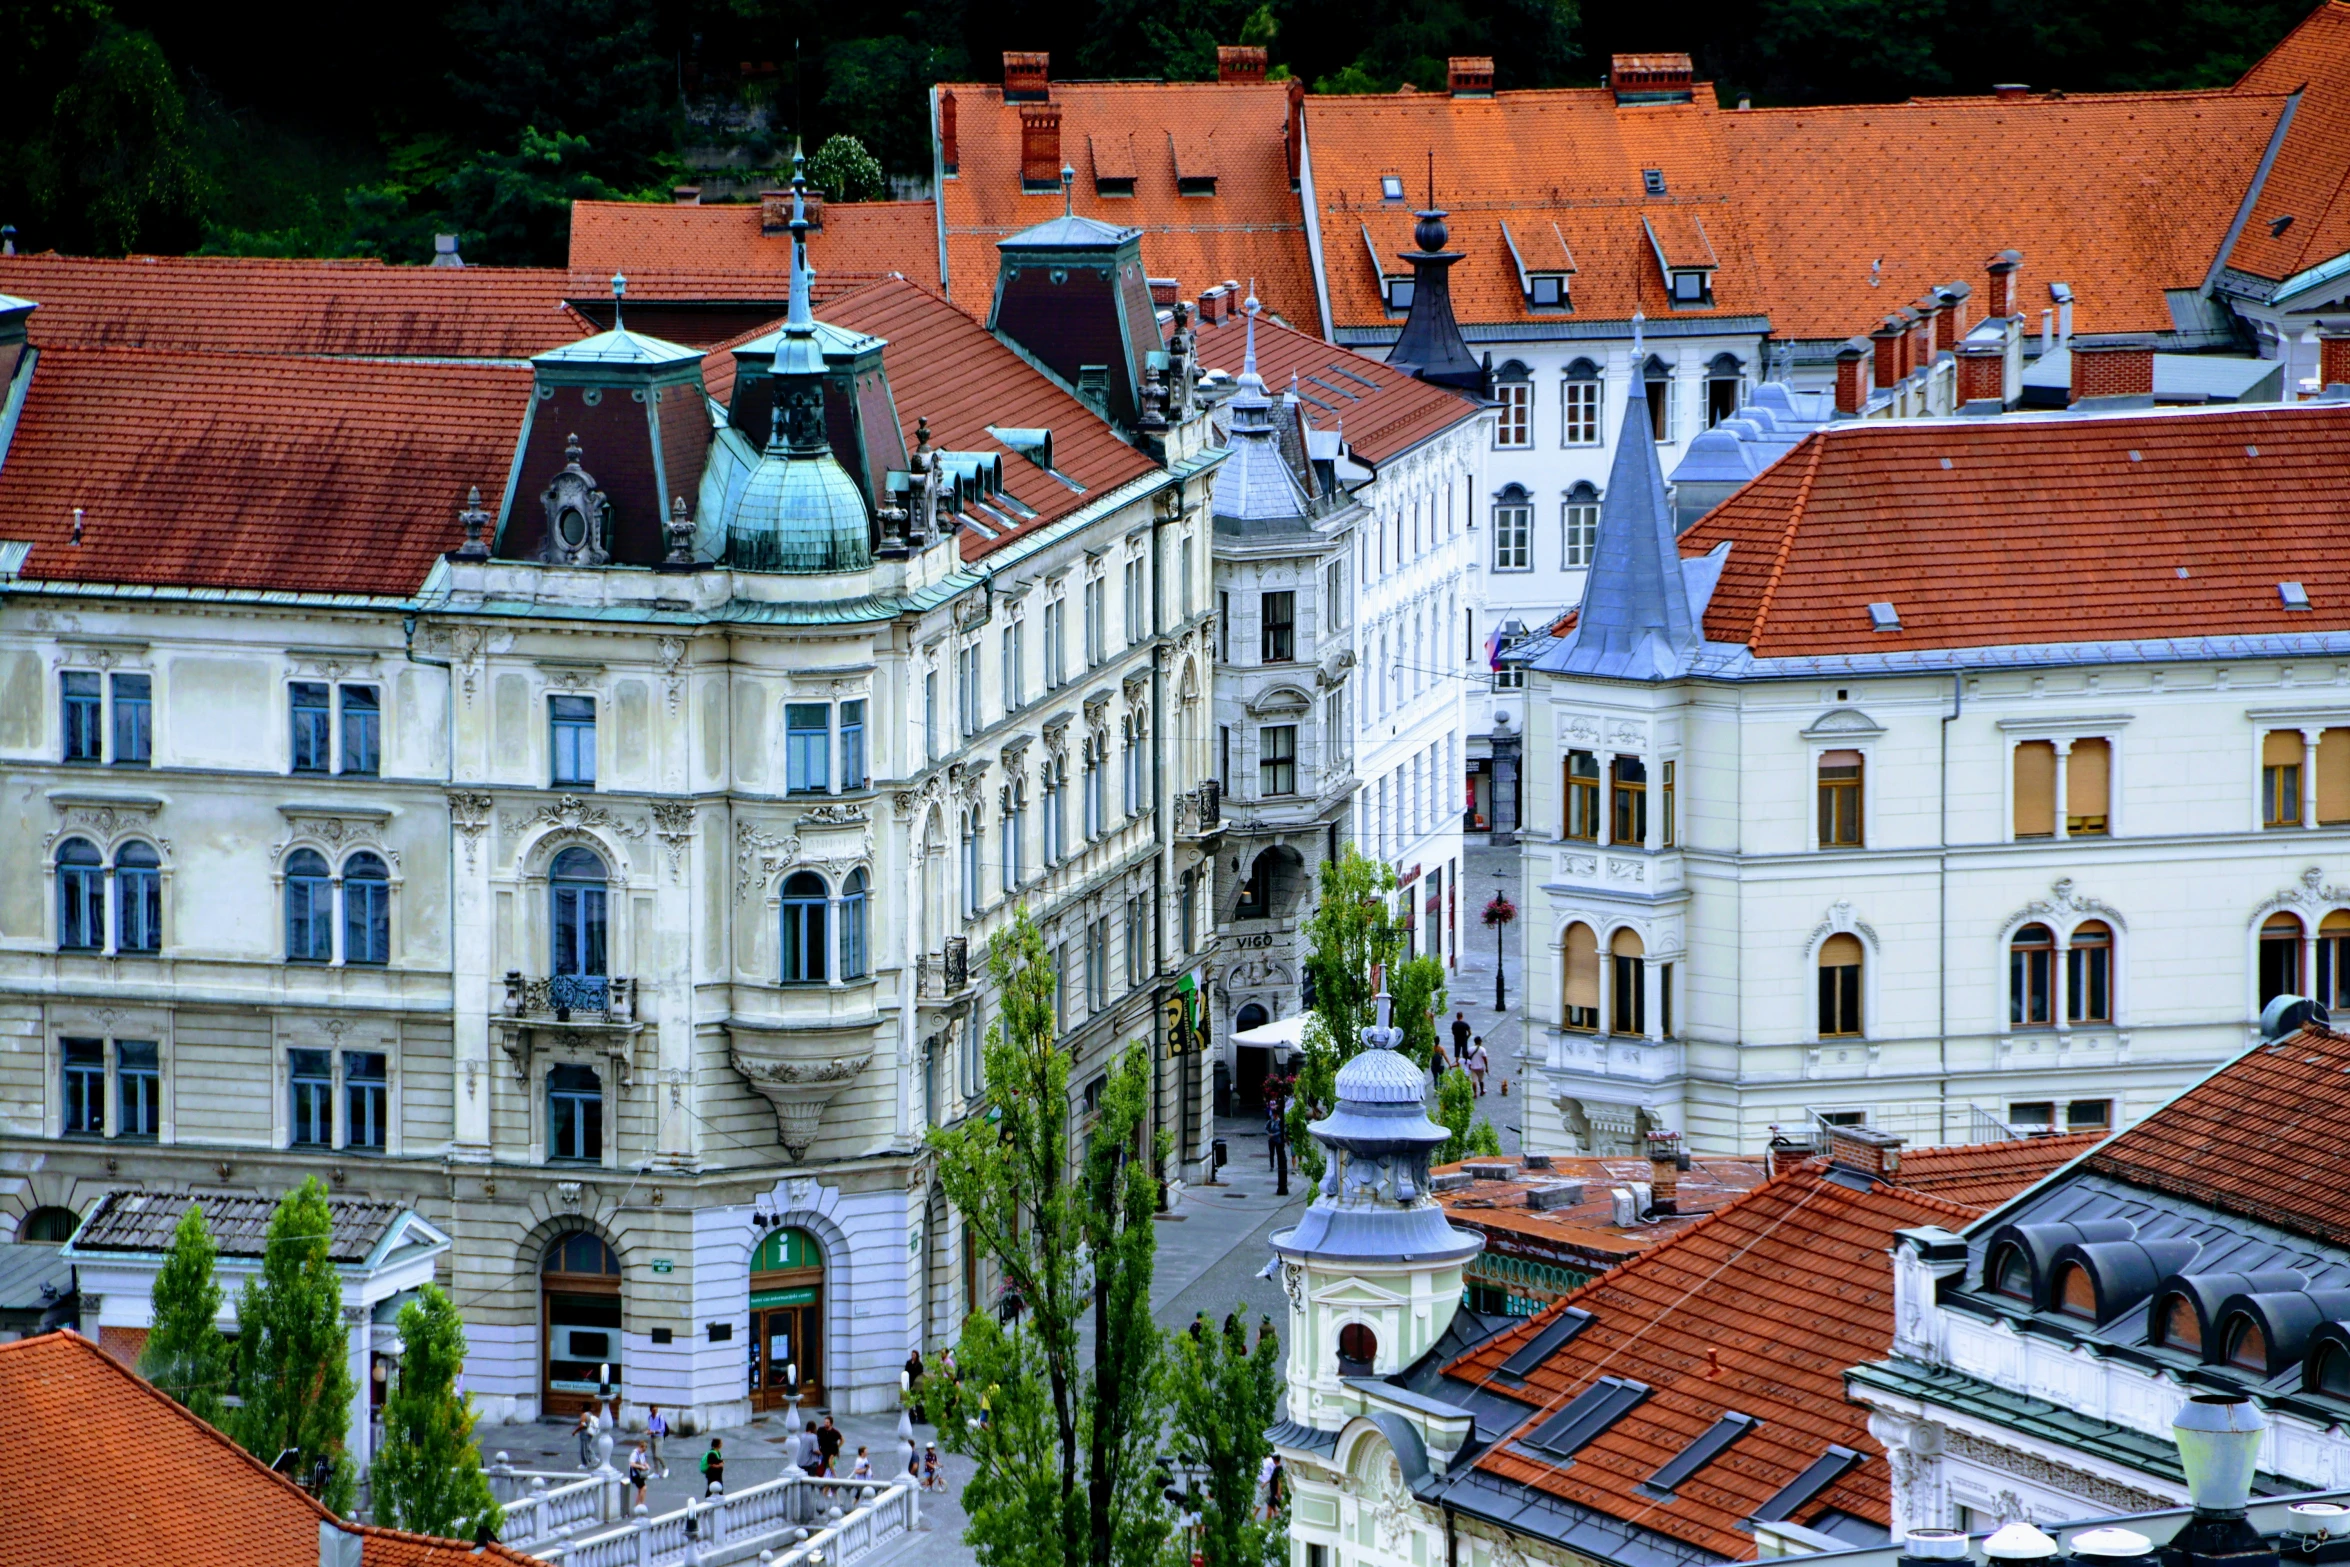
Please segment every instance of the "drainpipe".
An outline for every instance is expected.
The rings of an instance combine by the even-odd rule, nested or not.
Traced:
[[[1948,987],[1947,914],[1948,797],[1949,793],[1948,755],[1950,724],[1961,715],[1963,704],[1963,673],[1953,670],[1952,709],[1940,719],[1941,776],[1938,876],[1937,1027],[1938,1069],[1939,1141],[1948,1142],[1948,1104],[1947,991]]]
[[[1457,1567],[1457,1551],[1456,1520],[1454,1511],[1447,1502],[1440,1501],[1445,1533],[1445,1567]]]
[[[1168,716],[1164,700],[1166,643],[1165,603],[1166,535],[1168,524],[1182,515],[1182,489],[1177,481],[1175,519],[1169,519],[1163,506],[1154,506],[1150,570],[1152,632],[1150,752],[1155,850],[1152,858],[1153,1017],[1154,1109],[1163,1105],[1162,1065],[1167,1052],[1165,1003],[1169,995],[1165,903],[1172,848],[1170,824],[1173,802],[1164,777],[1164,738]],[[1188,1098],[1178,1108],[1175,1119],[1178,1130],[1177,1169],[1183,1169],[1190,1133]],[[1175,1073],[1179,1097],[1189,1069],[1181,1065]],[[1163,1170],[1160,1191],[1165,1191]]]

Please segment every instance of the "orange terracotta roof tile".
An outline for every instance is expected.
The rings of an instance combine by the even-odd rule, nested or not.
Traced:
[[[1754,1538],[1738,1525],[1835,1443],[1864,1455],[1795,1515],[1804,1524],[1830,1508],[1888,1527],[1890,1478],[1883,1450],[1868,1433],[1866,1410],[1845,1400],[1843,1369],[1889,1353],[1893,1324],[1892,1274],[1887,1254],[1894,1230],[1930,1224],[1954,1228],[1976,1217],[1977,1209],[1890,1185],[1856,1190],[1815,1161],[1772,1180],[1568,1296],[1560,1306],[1476,1348],[1447,1372],[1530,1405],[1527,1424],[1477,1457],[1476,1467],[1730,1560],[1751,1556]],[[1654,1391],[1564,1464],[1522,1444],[1532,1429],[1603,1375],[1637,1380]],[[1662,1499],[1636,1488],[1725,1415],[1736,1412],[1760,1424]],[[1514,1384],[1494,1377],[1502,1363],[1559,1311],[1571,1306],[1596,1319]]]
[[[1299,197],[1291,190],[1287,154],[1288,92],[1284,83],[1052,82],[1051,102],[1059,108],[1061,155],[1082,175],[1072,192],[1078,214],[1142,231],[1141,252],[1149,276],[1176,279],[1188,296],[1228,279],[1250,280],[1267,307],[1295,324],[1319,321]],[[1005,104],[1000,84],[955,83],[938,89],[955,96],[958,172],[941,182],[939,202],[946,237],[949,298],[982,317],[991,305],[998,268],[997,240],[1062,215],[1061,192],[1023,192],[1020,104]],[[1103,196],[1099,190],[1104,144],[1131,137],[1132,195]],[[1177,185],[1178,165],[1184,178],[1214,177],[1214,194],[1182,194]],[[1095,168],[1084,169],[1089,144]]]
[[[318,1567],[320,1523],[335,1515],[78,1334],[60,1332],[0,1345],[0,1438],[13,1454],[15,1487],[0,1534],[0,1567],[54,1567],[58,1564],[166,1562],[194,1567]],[[533,1559],[500,1544],[484,1548],[372,1526],[344,1524],[362,1537],[362,1567],[532,1567]]]
[[[2342,1092],[2350,1066],[2350,1035],[2309,1026],[2280,1042],[2251,1050],[2088,1156],[2087,1170],[2335,1243],[2350,1244],[2350,1190],[2337,1178],[2312,1178],[2311,1155],[2350,1146],[2350,1096]]]
[[[1900,653],[1927,649],[2350,629],[2350,563],[2334,545],[2350,483],[2350,405],[2310,405],[1991,420],[1853,421],[1819,430],[1685,533],[1683,554],[1699,556],[1726,540],[1732,547],[1704,621],[1708,641],[1747,644],[1757,656]],[[1868,604],[1894,603],[1901,628],[1873,631]],[[2286,610],[2278,584],[2303,582],[2312,608]],[[2033,530],[2034,549],[2015,549],[2018,529]]]
[[[1269,390],[1277,396],[1290,389],[1293,376],[1309,426],[1342,434],[1358,459],[1377,465],[1478,414],[1480,405],[1461,394],[1417,380],[1382,363],[1332,345],[1311,334],[1260,318],[1258,333],[1259,371]],[[1245,353],[1245,319],[1236,317],[1194,329],[1200,365],[1238,375]]]
[[[766,299],[781,301],[789,296],[790,234],[765,235],[758,202],[699,205],[582,201],[573,203],[567,288],[579,299],[604,299],[614,271],[627,275],[629,298],[662,301]],[[825,204],[822,228],[808,237],[818,301],[892,273],[935,285],[938,271],[935,206],[928,200]]]
[[[1077,510],[1115,488],[1159,470],[1151,458],[1118,438],[1109,425],[955,306],[906,280],[885,280],[844,295],[822,313],[829,323],[887,339],[884,360],[907,448],[914,448],[917,420],[928,419],[933,446],[947,450],[1002,453],[1005,487],[1038,516],[989,540],[968,528],[958,536],[964,559],[974,560]],[[1080,496],[987,433],[989,427],[1051,429],[1055,468],[1086,488]]]
[[[1088,134],[1086,140],[1092,157],[1092,171],[1097,187],[1103,181],[1134,181],[1138,176],[1132,133],[1120,131],[1103,131]]]
[[[100,582],[397,595],[415,592],[438,554],[463,540],[456,513],[475,484],[493,508],[506,483],[533,378],[527,365],[313,358],[148,349],[60,347],[43,350],[0,475],[0,538],[32,542],[24,577]],[[84,511],[84,541],[71,543],[75,507]]]
[[[2306,86],[2271,173],[2228,260],[2232,268],[2276,282],[2350,251],[2350,2],[2327,0],[2240,81],[2238,91],[2254,94],[2287,93]],[[2276,220],[2293,219],[2278,232]]]
[[[1437,1193],[1451,1223],[1488,1235],[1490,1253],[1531,1257],[1589,1271],[1611,1267],[1656,1246],[1763,1183],[1767,1175],[1761,1160],[1695,1156],[1677,1179],[1676,1216],[1638,1217],[1627,1227],[1613,1223],[1613,1190],[1652,1182],[1652,1165],[1644,1158],[1554,1155],[1546,1168],[1526,1168],[1515,1159],[1474,1159],[1440,1167],[1438,1173],[1470,1172],[1508,1166],[1516,1171],[1508,1180],[1477,1178]],[[1583,1201],[1546,1208],[1532,1207],[1532,1194],[1562,1182],[1582,1184]]]
[[[1974,1144],[1902,1149],[1894,1182],[1900,1186],[1971,1206],[1988,1207],[2024,1190],[2096,1146],[2106,1134],[2093,1132]]]
[[[0,292],[37,301],[28,329],[36,346],[414,358],[522,359],[580,338],[594,329],[564,306],[564,275],[556,269],[386,266],[380,262],[136,256],[117,260],[40,254],[0,257]]]

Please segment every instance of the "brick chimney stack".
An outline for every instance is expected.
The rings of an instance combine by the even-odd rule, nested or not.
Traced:
[[[2005,398],[2005,348],[1999,343],[1962,343],[1954,349],[1957,363],[1956,400],[1962,410],[1977,404],[1987,405],[1983,411],[1994,412],[2003,410]]]
[[[2019,102],[2027,100],[2029,96],[2028,84],[2006,83],[1995,84],[1993,88],[1996,100],[2000,102]]]
[[[2014,315],[2013,280],[2024,259],[2020,252],[2010,249],[1996,254],[1986,265],[1988,280],[1985,318],[1993,320],[2004,320]]]
[[[1868,338],[1854,336],[1841,345],[1836,355],[1835,410],[1839,416],[1858,416],[1865,404],[1868,393],[1868,367],[1871,348]]]
[[[1260,83],[1265,80],[1268,63],[1268,52],[1264,46],[1218,46],[1218,81],[1224,85]]]
[[[1448,90],[1452,97],[1491,97],[1494,90],[1494,63],[1492,57],[1449,57],[1448,62]]]
[[[1040,102],[1050,97],[1049,52],[1007,51],[1002,54],[1004,78],[1004,99],[1007,103]]]
[[[1905,327],[1898,317],[1888,315],[1870,335],[1873,348],[1874,385],[1879,389],[1890,388],[1898,384],[1901,378],[1898,358],[1901,345],[1905,338]]]
[[[2322,391],[2350,391],[2350,323],[2322,323],[2319,330],[2320,358],[2319,384]]]
[[[1304,126],[1305,84],[1301,78],[1292,77],[1285,82],[1288,108],[1285,130],[1285,149],[1289,181],[1293,191],[1300,187]]]
[[[1026,102],[1019,106],[1021,129],[1021,180],[1023,190],[1033,192],[1057,192],[1061,189],[1060,172],[1062,167],[1061,106],[1047,102]]]
[[[788,233],[792,194],[789,190],[767,189],[759,193],[761,213],[761,232],[764,237],[773,237]]]
[[[1971,286],[1962,281],[1954,281],[1935,291],[1944,308],[1937,320],[1935,345],[1937,349],[1951,349],[1967,332],[1966,314],[1967,302],[1971,297]]]
[[[1870,1127],[1837,1125],[1827,1129],[1831,1165],[1887,1181],[1897,1176],[1902,1138]]]
[[[1919,316],[1919,328],[1912,356],[1913,365],[1923,367],[1931,363],[1937,348],[1944,345],[1939,342],[1942,329],[1938,323],[1943,306],[1938,293],[1930,292],[1921,296],[1911,307]]]
[[[2071,394],[2074,404],[2109,399],[2128,399],[2150,403],[2153,394],[2154,352],[2151,344],[2141,342],[2091,343],[2076,341],[2070,344]]]
[[[1678,1134],[1670,1132],[1653,1132],[1647,1135],[1648,1155],[1651,1166],[1651,1214],[1661,1216],[1677,1214],[1677,1188],[1680,1155]]]
[[[941,164],[944,174],[951,176],[959,173],[958,112],[955,94],[950,90],[941,89],[938,100],[938,133]]]

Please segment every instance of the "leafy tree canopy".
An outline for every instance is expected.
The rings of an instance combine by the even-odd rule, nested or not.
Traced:
[[[217,1250],[199,1203],[191,1203],[176,1225],[173,1241],[152,1290],[153,1322],[138,1364],[141,1374],[200,1418],[217,1426],[222,1423],[223,1395],[230,1388],[230,1349],[217,1324],[225,1296],[214,1275]]]

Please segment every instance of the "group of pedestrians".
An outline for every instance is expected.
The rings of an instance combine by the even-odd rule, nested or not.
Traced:
[[[1463,1013],[1457,1012],[1450,1028],[1453,1044],[1449,1055],[1441,1039],[1435,1043],[1431,1074],[1440,1080],[1445,1072],[1456,1066],[1467,1072],[1474,1081],[1476,1095],[1483,1096],[1487,1093],[1486,1080],[1491,1064],[1480,1034],[1475,1036]]]
[[[860,1444],[845,1476],[840,1471],[846,1436],[827,1412],[814,1427],[804,1433],[792,1454],[811,1478],[875,1479],[874,1465],[868,1446]],[[636,1505],[645,1505],[648,1483],[657,1475],[666,1480],[670,1472],[661,1455],[661,1444],[670,1429],[658,1406],[649,1409],[644,1436],[634,1445],[625,1472]],[[923,1490],[944,1492],[947,1488],[943,1465],[935,1440],[918,1453],[907,1443],[906,1472],[916,1477]],[[723,1438],[713,1436],[698,1465],[705,1498],[723,1492],[725,1468]],[[594,1437],[602,1422],[598,1410],[582,1410],[578,1426],[582,1466],[594,1464]],[[908,1361],[908,1386],[918,1397],[923,1371],[918,1350]],[[949,1351],[943,1369],[952,1375],[952,1357]],[[916,1419],[923,1418],[919,1401],[913,1406]]]

